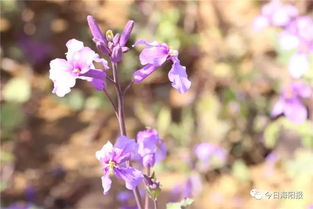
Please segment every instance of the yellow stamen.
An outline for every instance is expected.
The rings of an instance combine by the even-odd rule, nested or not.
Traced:
[[[114,170],[112,169],[116,167],[116,163],[114,161],[110,160],[109,163],[106,164],[105,167],[109,167],[109,169],[110,175],[114,175]]]
[[[106,36],[109,40],[113,40],[114,35],[112,31],[110,30],[109,29],[106,33]]]
[[[170,49],[169,54],[171,56],[177,56],[178,55],[178,51],[176,50]]]
[[[80,73],[81,71],[81,69],[77,68],[76,68],[72,71],[75,73]]]

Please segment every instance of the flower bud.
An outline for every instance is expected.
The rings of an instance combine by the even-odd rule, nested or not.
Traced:
[[[134,26],[134,21],[132,20],[130,20],[126,25],[121,35],[120,42],[119,41],[120,46],[125,46],[127,42],[129,39],[131,33]]]
[[[146,189],[149,196],[152,200],[156,200],[161,191],[160,184],[160,182],[155,178],[155,174],[154,173],[150,176],[144,175],[144,181],[146,185]]]
[[[111,61],[116,63],[121,61],[122,57],[122,50],[120,46],[118,44],[116,47],[115,45],[112,51],[111,60]]]
[[[102,43],[106,44],[106,41],[101,31],[101,30],[93,17],[89,15],[88,17],[87,15],[87,21],[91,32],[93,36],[93,41],[97,44],[99,42],[104,42]]]
[[[105,44],[101,42],[97,42],[96,45],[99,51],[107,55],[109,55],[110,54],[110,50],[108,48]]]
[[[120,38],[120,34],[116,34],[113,39],[113,43],[115,46],[118,45]]]
[[[114,35],[112,31],[113,30],[109,30],[107,31],[106,32],[106,37],[107,41],[112,41],[114,37]]]
[[[142,162],[143,162],[143,166],[147,168],[148,167],[153,167],[155,163],[155,155],[154,153],[151,153],[147,154],[143,157]]]

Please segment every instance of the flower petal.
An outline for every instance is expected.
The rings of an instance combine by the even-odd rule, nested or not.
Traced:
[[[123,179],[125,182],[126,188],[130,190],[132,190],[136,188],[141,182],[143,179],[143,174],[138,170],[134,168],[130,167],[126,168],[115,168],[114,170],[117,177]]]
[[[71,67],[67,61],[63,59],[55,59],[50,62],[50,78],[54,83],[54,88],[52,92],[56,94],[57,96],[62,97],[66,94],[70,92],[72,87],[75,85],[76,81],[76,77],[69,71]]]
[[[121,45],[119,46],[125,46],[127,42],[129,39],[129,38],[134,26],[134,22],[133,20],[129,20],[126,25],[125,28],[124,28],[120,38],[119,44]]]
[[[70,39],[66,44],[66,45],[68,49],[68,51],[66,55],[67,60],[69,60],[74,56],[72,55],[81,49],[85,47],[84,46],[83,42],[79,41],[75,39]]]
[[[96,152],[96,156],[97,160],[101,161],[99,162],[104,162],[108,160],[109,160],[109,154],[110,156],[113,150],[113,146],[111,142],[109,141],[101,148],[102,149]]]
[[[268,18],[267,18],[263,16],[259,16],[255,18],[253,24],[253,28],[255,31],[259,31],[269,26],[269,23]]]
[[[91,32],[93,36],[93,39],[96,43],[101,42],[106,43],[106,39],[104,37],[102,32],[94,18],[92,16],[88,15],[87,17],[87,21]]]
[[[153,45],[144,40],[139,40],[137,41],[131,46],[134,47],[138,45],[144,45],[148,47],[154,46]]]
[[[120,136],[117,140],[114,145],[115,148],[122,149],[124,154],[129,153],[131,154],[132,159],[136,158],[137,156],[138,145],[137,144],[134,139],[131,139],[125,136]]]
[[[294,123],[297,124],[301,123],[307,119],[307,110],[306,108],[299,99],[295,98],[289,100],[284,107],[284,113],[287,118]]]
[[[153,167],[156,161],[155,153],[147,153],[149,154],[145,154],[142,158],[142,163],[145,168],[149,167]]]
[[[312,89],[307,85],[303,83],[300,82],[296,82],[291,84],[292,89],[295,94],[303,98],[309,98],[312,93]]]
[[[123,55],[122,48],[118,45],[114,47],[112,51],[111,60],[111,61],[117,63],[115,62],[120,62],[122,58],[122,53]]]
[[[157,45],[159,46],[154,46],[143,49],[139,56],[140,62],[142,65],[151,64],[158,66],[161,66],[166,60],[169,54],[169,50],[168,46],[164,45]]]
[[[102,184],[103,190],[103,194],[106,195],[110,189],[111,188],[112,180],[110,179],[110,175],[108,171],[104,176],[101,177]]]
[[[49,78],[53,81],[57,80],[63,72],[69,72],[71,68],[71,65],[64,59],[57,58],[51,61],[50,62],[50,69],[49,74],[50,72]]]
[[[167,149],[162,139],[161,141],[160,139],[159,148],[156,153],[156,162],[160,162],[161,161],[166,157],[167,153]]]
[[[79,78],[82,79],[87,80],[99,91],[101,91],[105,89],[106,87],[106,83],[105,79],[106,77],[106,73],[99,69],[94,69],[90,70],[86,73],[81,75]]]
[[[275,117],[283,113],[285,104],[285,100],[282,98],[280,98],[275,104],[272,110],[271,115],[273,117]]]
[[[139,131],[137,134],[138,149],[138,153],[142,156],[149,153],[155,153],[157,150],[157,144],[160,139],[159,140],[159,136],[156,130],[152,129],[148,129],[148,130]]]
[[[152,64],[148,64],[144,66],[140,69],[136,71],[135,72],[133,75],[133,81],[138,83],[142,81],[153,72],[160,66],[156,66]]]
[[[293,78],[298,78],[302,77],[305,72],[309,70],[309,65],[310,67],[309,61],[306,55],[304,54],[295,53],[291,58],[288,65],[288,69],[290,74]]]
[[[171,69],[168,74],[169,79],[172,83],[172,86],[178,90],[181,94],[185,93],[190,87],[191,86],[191,82],[189,81],[187,76],[186,69],[184,66],[180,65],[180,62],[176,61],[178,62],[174,62]]]
[[[99,55],[93,51],[93,50],[88,47],[84,47],[78,51],[72,53],[72,57],[68,58],[68,60],[75,68],[79,68],[81,74],[88,72],[92,67],[93,62],[97,59],[98,59]]]

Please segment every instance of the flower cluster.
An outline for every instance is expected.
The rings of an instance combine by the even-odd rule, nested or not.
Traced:
[[[206,142],[204,142],[195,146],[194,151],[195,154],[198,160],[198,164],[199,170],[204,171],[206,171],[209,167],[213,167],[224,163],[225,162],[227,157],[227,153],[225,149],[218,146],[218,145]]]
[[[313,55],[313,18],[309,16],[299,16],[297,8],[290,4],[283,4],[278,0],[274,0],[263,6],[260,16],[255,19],[254,24],[255,29],[261,29],[271,25],[280,27],[283,29],[279,36],[279,44],[281,49],[291,51],[293,53],[289,60],[288,69],[290,76],[294,79],[300,79],[310,70],[310,62],[309,58]],[[272,116],[275,117],[283,113],[289,120],[297,124],[302,122],[307,119],[307,111],[301,100],[302,98],[306,98],[310,96],[310,87],[299,81],[297,81],[284,88],[278,101],[275,105],[272,111]]]
[[[160,138],[156,130],[154,129],[148,129],[143,131],[139,131],[137,135],[137,141],[139,146],[138,149],[138,153],[141,157],[141,162],[144,167],[153,167],[156,162],[159,162],[165,158],[166,154],[166,148],[163,142]]]
[[[126,25],[121,35],[117,33],[115,36],[111,30],[107,31],[105,36],[104,36],[95,20],[92,16],[88,16],[87,19],[90,29],[91,32],[93,36],[93,40],[95,43],[98,49],[104,54],[109,56],[111,61],[117,63],[115,62],[120,62],[122,59],[122,54],[128,51],[129,49],[126,45],[130,37],[132,30],[134,26],[134,21],[130,20]]]
[[[299,78],[303,76],[309,69],[310,65],[309,60],[309,56],[313,54],[313,18],[306,16],[301,16],[303,17],[298,17],[288,25],[284,31],[280,35],[280,45],[282,49],[289,50],[294,50],[295,52],[291,58],[289,62],[289,71],[290,75],[294,78]]]
[[[203,186],[202,184],[201,177],[196,173],[191,173],[187,178],[186,180],[178,184],[173,187],[171,193],[171,197],[172,201],[175,201],[186,198],[191,198],[197,195],[201,192]]]
[[[83,42],[73,39],[69,40],[66,44],[68,51],[66,54],[66,59],[55,59],[50,62],[50,78],[54,84],[53,94],[54,93],[61,98],[71,91],[75,84],[77,79],[88,81],[94,86],[96,90],[103,91],[110,101],[114,109],[119,125],[120,131],[122,136],[118,137],[114,145],[108,141],[100,150],[96,152],[96,157],[103,166],[103,172],[102,181],[103,193],[107,194],[111,187],[112,183],[111,177],[115,176],[119,179],[123,180],[127,189],[133,191],[137,207],[134,208],[142,208],[138,186],[143,182],[145,183],[146,192],[146,196],[153,200],[155,205],[159,194],[161,190],[161,185],[154,173],[150,173],[154,165],[164,159],[167,151],[164,142],[160,138],[156,130],[152,129],[143,130],[138,132],[136,141],[127,137],[126,132],[124,113],[124,99],[125,93],[128,87],[122,88],[119,77],[118,63],[122,61],[124,53],[128,52],[130,49],[127,45],[134,27],[134,21],[129,20],[121,34],[114,34],[110,29],[104,34],[92,16],[88,16],[87,21],[95,44],[100,54],[106,56],[110,62],[112,69],[109,69],[107,61],[88,47],[84,46]],[[188,78],[185,67],[180,64],[177,51],[170,49],[167,44],[154,42],[151,43],[141,40],[135,43],[133,47],[142,43],[147,47],[139,54],[139,59],[143,67],[134,72],[132,80],[130,84],[134,82],[139,83],[167,61],[172,61],[172,67],[168,74],[168,77],[173,87],[180,93],[184,93],[191,87],[191,83]],[[106,80],[111,81],[115,88],[116,98],[115,102],[107,91],[106,87],[107,85]],[[103,64],[101,69],[95,67],[95,63]],[[145,206],[149,209],[149,201],[146,200]],[[147,173],[142,171],[146,167]],[[125,208],[132,208],[126,204]],[[114,78],[109,77],[111,72]],[[136,162],[137,167],[133,166]]]
[[[66,59],[62,59],[58,58],[51,61],[50,64],[50,78],[54,83],[54,88],[52,92],[56,94],[57,96],[62,97],[66,94],[70,92],[72,87],[76,84],[76,79],[80,79],[85,80],[89,82],[98,90],[103,90],[106,86],[105,79],[106,73],[103,71],[109,68],[108,67],[107,62],[103,59],[99,58],[98,54],[88,47],[84,47],[84,43],[75,39],[70,39],[66,44],[68,51],[66,54]],[[103,64],[104,70],[94,68],[93,62],[99,62]]]
[[[142,172],[135,168],[130,165],[130,161],[135,161],[140,163],[145,167],[153,167],[155,163],[160,161],[165,158],[166,153],[166,149],[164,144],[161,139],[160,139],[156,130],[150,129],[138,132],[137,137],[137,144],[134,139],[123,136],[119,137],[113,147],[112,142],[107,142],[102,148],[102,149],[96,152],[96,157],[104,166],[103,171],[104,175],[101,177],[103,189],[105,194],[110,190],[112,181],[111,182],[110,175],[115,175],[124,181],[127,189],[132,190],[136,187],[142,182],[143,178]]]
[[[308,98],[311,94],[311,88],[305,84],[300,82],[296,82],[291,84],[284,89],[279,99],[274,106],[273,110],[272,111],[272,116],[276,117],[277,116],[281,114],[283,114],[291,121],[297,124],[302,122],[306,119],[308,114],[306,108],[300,99],[304,98]]]
[[[254,21],[254,29],[259,30],[272,25],[275,26],[280,26],[282,27],[287,25],[292,19],[298,15],[298,11],[297,8],[292,5],[288,4],[283,4],[278,0],[273,0],[267,4],[262,7],[261,14]]]
[[[55,59],[50,62],[50,78],[54,84],[54,88],[52,92],[56,94],[57,96],[62,97],[71,91],[71,89],[75,84],[77,79],[87,80],[99,91],[106,89],[106,72],[109,68],[106,60],[99,57],[98,54],[88,47],[84,47],[84,43],[75,39],[71,39],[66,44],[68,51],[66,54],[66,59]],[[136,71],[134,75],[133,81],[139,83],[168,60],[172,61],[173,65],[168,75],[173,87],[181,93],[185,93],[190,87],[191,83],[188,79],[185,67],[180,64],[180,60],[178,58],[178,52],[169,48],[166,44],[160,44],[156,42],[148,43],[145,41],[141,40],[136,42],[133,46],[140,44],[144,44],[148,47],[141,52],[139,57],[141,64],[145,66]],[[105,35],[102,32],[95,20],[92,16],[88,16],[87,19],[90,30],[93,37],[93,40],[100,52],[104,55],[108,56],[112,63],[117,63],[121,61],[123,53],[125,53],[130,49],[126,46],[134,26],[134,21],[130,20],[126,25],[122,33],[114,35],[112,31],[108,30]],[[93,64],[95,62],[99,62],[103,64],[103,69],[96,69]]]
[[[105,194],[110,190],[112,181],[111,182],[110,176],[115,174],[117,177],[123,179],[125,182],[127,189],[133,190],[137,185],[141,183],[143,176],[141,172],[133,167],[129,166],[129,161],[135,158],[135,154],[137,153],[138,149],[136,142],[132,139],[130,139],[125,136],[120,136],[117,140],[113,147],[112,142],[107,142],[102,148],[102,149],[96,152],[96,158],[104,165],[103,172],[104,174],[101,179],[102,181],[102,186]]]
[[[172,86],[177,89],[180,93],[184,93],[191,87],[191,83],[188,79],[185,67],[181,65],[178,56],[178,51],[170,49],[168,45],[161,43],[155,42],[149,43],[143,40],[139,40],[133,45],[135,46],[140,44],[144,44],[147,48],[141,51],[139,58],[140,58],[140,63],[145,66],[135,72],[133,80],[136,82],[140,82],[143,80],[158,68],[164,64],[168,59],[173,63],[171,69],[168,74],[168,79],[172,82]]]

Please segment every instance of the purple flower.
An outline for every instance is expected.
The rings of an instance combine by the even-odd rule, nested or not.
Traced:
[[[22,35],[18,41],[17,43],[22,50],[23,50],[24,54],[27,58],[27,60],[29,60],[34,64],[40,64],[44,62],[45,62],[51,51],[51,45],[49,45],[49,42],[46,42],[40,41],[32,36]]]
[[[102,149],[96,152],[96,157],[104,166],[103,170],[104,174],[101,178],[103,190],[104,194],[108,194],[107,193],[111,187],[111,182],[110,175],[114,174],[119,178],[125,181],[126,187],[127,189],[132,190],[136,188],[136,186],[140,184],[143,179],[142,173],[138,170],[130,166],[129,165],[129,160],[133,159],[134,155],[137,151],[138,147],[136,143],[133,139],[130,139],[125,136],[120,136],[117,140],[114,146],[109,142],[106,143],[102,148]]]
[[[135,72],[133,80],[136,82],[140,82],[143,80],[168,60],[172,60],[172,67],[168,74],[168,79],[172,82],[172,86],[180,92],[178,93],[184,93],[190,88],[191,84],[189,80],[186,72],[186,68],[180,64],[178,57],[178,51],[170,49],[167,45],[163,43],[159,43],[155,42],[149,43],[143,40],[139,40],[133,45],[135,46],[141,44],[147,45],[147,48],[143,49],[139,56],[141,64],[145,66]]]
[[[133,197],[133,195],[130,191],[126,190],[125,191],[119,192],[117,196],[117,200],[121,203],[125,203],[132,199]]]
[[[57,96],[62,97],[66,94],[70,92],[72,87],[76,84],[76,79],[80,79],[85,80],[89,82],[98,90],[103,90],[106,86],[105,79],[106,75],[103,71],[99,69],[95,69],[93,62],[100,62],[104,65],[104,69],[108,69],[107,63],[104,59],[100,59],[98,54],[97,54],[92,50],[88,47],[84,47],[83,42],[79,41],[75,39],[70,39],[66,44],[68,51],[66,55],[66,59],[62,59],[58,58],[51,61],[50,64],[50,78],[54,84],[54,88],[52,92],[56,94]]]
[[[156,130],[152,129],[148,129],[143,131],[139,131],[137,135],[138,149],[138,153],[141,157],[141,161],[144,167],[153,167],[155,163],[160,161],[164,159],[166,155],[166,148],[163,142],[160,138]]]
[[[298,15],[298,11],[297,8],[292,5],[288,4],[283,4],[279,2],[281,1],[275,0],[274,0],[263,6],[261,11],[261,15],[256,18],[254,22],[254,27],[257,31],[258,30],[262,29],[271,25],[277,26],[281,26],[282,27],[287,25],[292,19]]]
[[[205,143],[201,143],[195,146],[194,151],[194,152],[196,156],[199,161],[199,169],[204,171],[208,169],[213,163],[224,163],[226,160],[227,154],[226,150],[220,147],[215,144],[204,142]]]
[[[302,77],[309,69],[310,68],[310,64],[309,59],[307,55],[303,53],[295,53],[290,59],[288,65],[288,70],[290,74],[292,77],[297,79]]]
[[[305,74],[305,72],[309,70],[310,65],[308,56],[313,53],[313,19],[307,15],[303,17],[298,17],[288,25],[284,32],[279,36],[280,42],[280,48],[287,50],[296,50],[295,54],[292,56],[289,62],[288,67],[290,74],[293,78],[299,78]]]
[[[198,195],[201,192],[202,188],[202,183],[201,178],[198,174],[194,173],[192,173],[184,182],[174,186],[174,187],[171,192],[171,201],[175,201],[186,198],[191,198]]]
[[[288,34],[295,37],[299,40],[299,45],[297,46],[300,52],[304,52],[305,53],[309,52],[313,52],[313,18],[308,16],[300,16],[302,17],[298,17],[291,22],[285,30],[287,34]]]
[[[122,54],[128,51],[129,49],[126,45],[130,37],[132,30],[134,26],[134,21],[130,20],[129,20],[124,29],[121,35],[116,33],[115,37],[113,33],[110,29],[106,32],[106,36],[103,35],[100,28],[93,17],[91,16],[87,16],[87,19],[90,30],[93,36],[93,40],[95,43],[98,49],[103,53],[109,56],[112,62],[120,62],[122,58]]]
[[[272,116],[275,117],[281,114],[284,114],[288,119],[294,123],[298,124],[306,120],[307,116],[307,112],[306,108],[300,99],[304,98],[308,98],[311,94],[311,88],[308,86],[304,84],[299,82],[296,82],[291,84],[284,89],[283,90],[279,99],[274,106],[273,110],[272,111]]]
[[[21,204],[14,203],[9,206],[3,209],[30,209],[35,207],[34,205],[30,203],[27,203]]]

